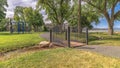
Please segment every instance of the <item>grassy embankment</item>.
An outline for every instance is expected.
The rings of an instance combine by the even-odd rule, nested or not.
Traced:
[[[44,40],[44,39],[40,37],[40,33],[24,34],[16,34],[18,33],[11,34],[7,32],[0,32],[0,52],[3,53],[1,52],[6,52],[11,50],[20,49],[20,48],[32,46],[38,43],[43,40]]]

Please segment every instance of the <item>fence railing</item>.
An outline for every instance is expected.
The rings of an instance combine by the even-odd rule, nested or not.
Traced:
[[[87,45],[88,45],[88,28],[84,29],[83,29],[82,33],[78,33],[78,30],[74,29],[72,28],[74,27],[68,27],[67,29],[63,30],[62,30],[58,27],[56,27],[50,30],[50,42],[56,42],[61,44],[65,46],[71,47],[73,45],[78,45],[79,43],[83,43]],[[74,43],[76,44],[73,44]]]

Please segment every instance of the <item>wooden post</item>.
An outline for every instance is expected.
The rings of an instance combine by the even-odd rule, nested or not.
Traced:
[[[68,47],[72,46],[70,44],[70,27],[68,27],[67,36],[68,43]]]

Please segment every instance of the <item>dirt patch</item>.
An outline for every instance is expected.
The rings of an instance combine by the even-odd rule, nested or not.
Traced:
[[[0,61],[3,61],[5,57],[10,56],[17,53],[18,54],[19,53],[32,52],[41,50],[52,49],[63,47],[64,46],[59,45],[61,44],[55,43],[51,43],[44,41],[41,43],[41,42],[35,45],[36,46],[27,47],[20,49],[12,51],[11,51],[4,53],[0,53]]]
[[[71,41],[71,47],[74,47],[72,48],[76,47],[85,46],[87,44],[78,42]]]
[[[3,57],[10,56],[17,53],[18,54],[28,52],[32,52],[41,50],[52,49],[64,47],[69,47],[62,44],[53,42],[54,43],[46,42],[48,41],[43,41],[39,43],[34,46],[29,47],[25,47],[17,50],[12,50],[8,52],[4,53],[0,53],[0,61],[1,61],[5,58]],[[71,46],[72,48],[82,46],[86,45],[85,44],[77,42],[71,42]]]
[[[23,52],[30,51],[43,50],[47,49],[51,49],[63,47],[63,46],[52,43],[48,43],[50,44],[40,45],[36,45],[32,47],[22,49],[21,51]]]

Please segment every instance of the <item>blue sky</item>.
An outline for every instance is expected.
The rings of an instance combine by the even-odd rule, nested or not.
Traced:
[[[8,2],[9,8],[8,6],[7,10],[6,15],[7,13],[6,17],[13,17],[14,14],[14,10],[16,6],[21,6],[28,7],[32,6],[31,7],[35,8],[35,7],[37,0],[8,0]],[[96,28],[107,28],[108,26],[107,22],[105,18],[100,18],[100,24],[96,25],[93,23],[93,26]],[[114,28],[120,28],[120,21],[115,21],[115,25]],[[116,6],[115,11],[116,13],[119,9],[120,11],[120,3]],[[44,15],[44,21],[47,17],[47,15]],[[43,11],[40,12],[44,14],[44,12],[46,11],[43,10]],[[48,22],[50,22],[49,20]],[[109,11],[109,13],[110,13],[110,12]]]
[[[96,26],[93,22],[94,27],[97,28],[107,28],[108,26],[107,22],[105,18],[100,18],[100,23],[97,25]],[[120,28],[120,21],[115,21],[114,26],[114,28]],[[120,10],[120,3],[116,6],[115,11],[116,12]],[[109,15],[111,13],[110,9],[109,11]]]

